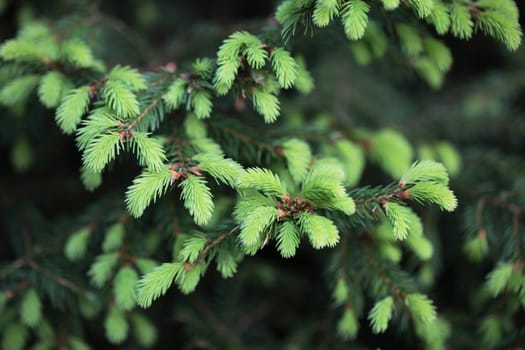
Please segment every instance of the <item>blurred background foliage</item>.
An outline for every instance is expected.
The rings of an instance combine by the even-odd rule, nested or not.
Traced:
[[[449,349],[479,349],[480,340],[488,348],[518,349],[525,346],[525,312],[509,312],[504,300],[489,302],[480,287],[501,256],[513,256],[512,251],[525,244],[525,49],[510,53],[498,42],[478,34],[467,43],[448,36],[444,40],[451,49],[454,62],[440,89],[432,88],[401,60],[394,47],[383,59],[373,60],[367,65],[358,64],[346,38],[333,34],[329,28],[316,34],[296,37],[290,42],[291,52],[302,52],[317,85],[308,97],[285,96],[283,116],[293,125],[294,121],[304,128],[334,122],[349,129],[375,130],[387,128],[399,131],[410,141],[419,158],[432,158],[458,165],[450,185],[458,196],[460,205],[456,213],[443,216],[431,211],[422,219],[433,224],[434,256],[429,262],[433,269],[411,268],[411,261],[404,262],[406,268],[428,285],[427,291],[450,324]],[[331,287],[326,272],[325,253],[302,247],[293,260],[282,260],[274,250],[267,249],[243,261],[235,278],[224,280],[215,272],[208,273],[194,294],[183,296],[174,288],[148,311],[158,331],[157,348],[280,348],[295,349],[348,347],[334,335],[334,325],[340,316],[331,303]],[[79,33],[108,66],[127,64],[146,70],[170,63],[182,65],[200,56],[214,57],[222,40],[235,30],[254,30],[275,26],[273,16],[277,1],[138,1],[0,1],[0,41],[14,37],[20,24],[40,18],[54,23],[59,31]],[[49,244],[43,248],[56,249],[83,216],[97,211],[109,223],[124,210],[120,196],[137,173],[137,168],[129,162],[119,162],[97,192],[86,192],[78,176],[80,161],[73,138],[62,134],[55,125],[53,113],[33,102],[7,113],[6,108],[0,109],[0,207],[2,211],[0,261],[13,261],[24,249],[19,229],[33,232]],[[95,348],[107,348],[103,332],[96,324],[66,324],[71,318],[60,316],[74,299],[58,288],[47,292],[62,328],[81,329],[87,342]],[[369,348],[395,349],[416,347],[414,337],[397,337],[395,328],[377,336],[362,326],[357,341]],[[374,164],[368,164],[359,185],[387,184],[391,179]],[[145,234],[135,236],[147,245],[156,243],[148,239],[149,223],[136,221],[136,228]],[[63,265],[60,271],[73,280],[78,280],[77,272]],[[45,264],[53,266],[65,263],[52,254]],[[450,145],[460,153],[461,161],[451,156]],[[109,193],[102,209],[96,200]],[[299,112],[303,119],[294,119]]]

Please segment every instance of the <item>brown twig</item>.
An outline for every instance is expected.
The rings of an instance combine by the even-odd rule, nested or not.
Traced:
[[[262,142],[259,142],[244,134],[242,134],[231,128],[227,127],[223,127],[222,130],[226,133],[246,143],[254,144],[262,149],[264,149],[279,156],[283,156],[283,152],[281,148],[274,147],[270,145],[266,144]]]
[[[148,112],[158,104],[162,98],[162,96],[159,96],[151,102],[132,122],[128,124],[127,125],[127,129],[130,130],[143,118],[148,114]]]
[[[197,258],[193,263],[185,265],[187,266],[187,270],[191,270],[191,269],[199,264],[209,251],[211,249],[220,243],[225,239],[238,230],[238,227],[234,227],[233,229],[220,235],[216,238],[210,241],[206,244],[204,248],[199,254]]]
[[[33,258],[32,246],[31,237],[27,229],[24,226],[22,233],[24,244],[24,253],[25,257],[24,259],[25,263],[36,271],[37,271],[61,285],[71,290],[76,293],[84,295],[88,293],[88,291],[77,285],[65,278],[50,271],[42,266],[36,262]]]

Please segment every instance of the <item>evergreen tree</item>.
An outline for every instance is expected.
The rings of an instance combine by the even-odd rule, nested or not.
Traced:
[[[0,249],[0,332],[2,349],[99,349],[103,348],[262,349],[400,349],[517,349],[525,345],[525,195],[525,130],[523,98],[524,51],[519,50],[522,34],[515,0],[287,0],[276,2],[203,2],[135,1],[120,3],[90,1],[16,2],[0,0],[2,42],[0,46],[0,139],[3,157],[1,197],[3,243]]]

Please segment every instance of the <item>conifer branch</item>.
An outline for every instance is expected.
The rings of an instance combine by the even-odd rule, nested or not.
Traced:
[[[239,230],[239,229],[238,225],[231,230],[227,232],[223,233],[214,239],[208,241],[202,250],[199,254],[196,260],[192,263],[185,262],[185,266],[186,270],[188,271],[190,270],[201,263],[202,259],[204,259],[209,250],[221,243],[222,241],[234,233]]]
[[[39,264],[33,259],[33,255],[32,248],[31,237],[29,233],[26,228],[23,228],[22,233],[24,243],[25,259],[26,263],[36,271],[47,277],[62,286],[78,294],[83,295],[87,295],[88,291],[62,276],[56,274],[50,271]]]
[[[0,270],[0,278],[3,279],[13,272],[27,265],[26,257],[22,257],[15,260]]]
[[[370,262],[370,266],[374,269],[377,275],[390,287],[391,293],[395,299],[402,299],[404,294],[402,290],[398,287],[394,280],[384,272],[380,265],[374,257],[369,247],[365,243],[363,251]]]
[[[252,144],[255,145],[260,148],[268,151],[276,155],[281,156],[283,155],[282,149],[280,148],[275,147],[262,142],[257,141],[245,134],[242,134],[231,128],[227,127],[221,127],[221,131],[222,130],[227,134],[248,144]]]
[[[148,114],[150,110],[154,108],[162,99],[162,95],[154,99],[138,116],[134,118],[132,122],[125,124],[128,130],[130,130]]]

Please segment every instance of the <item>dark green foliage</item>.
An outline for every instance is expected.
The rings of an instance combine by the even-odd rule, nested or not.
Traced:
[[[147,1],[118,4],[85,0],[75,2],[0,2],[3,41],[0,46],[0,145],[5,152],[1,196],[3,244],[0,248],[0,338],[4,349],[194,348],[205,349],[345,349],[349,348],[466,349],[519,348],[524,342],[525,289],[524,250],[525,185],[523,101],[523,59],[519,7],[514,0],[289,0],[257,3],[243,20],[234,17],[241,3]]]

